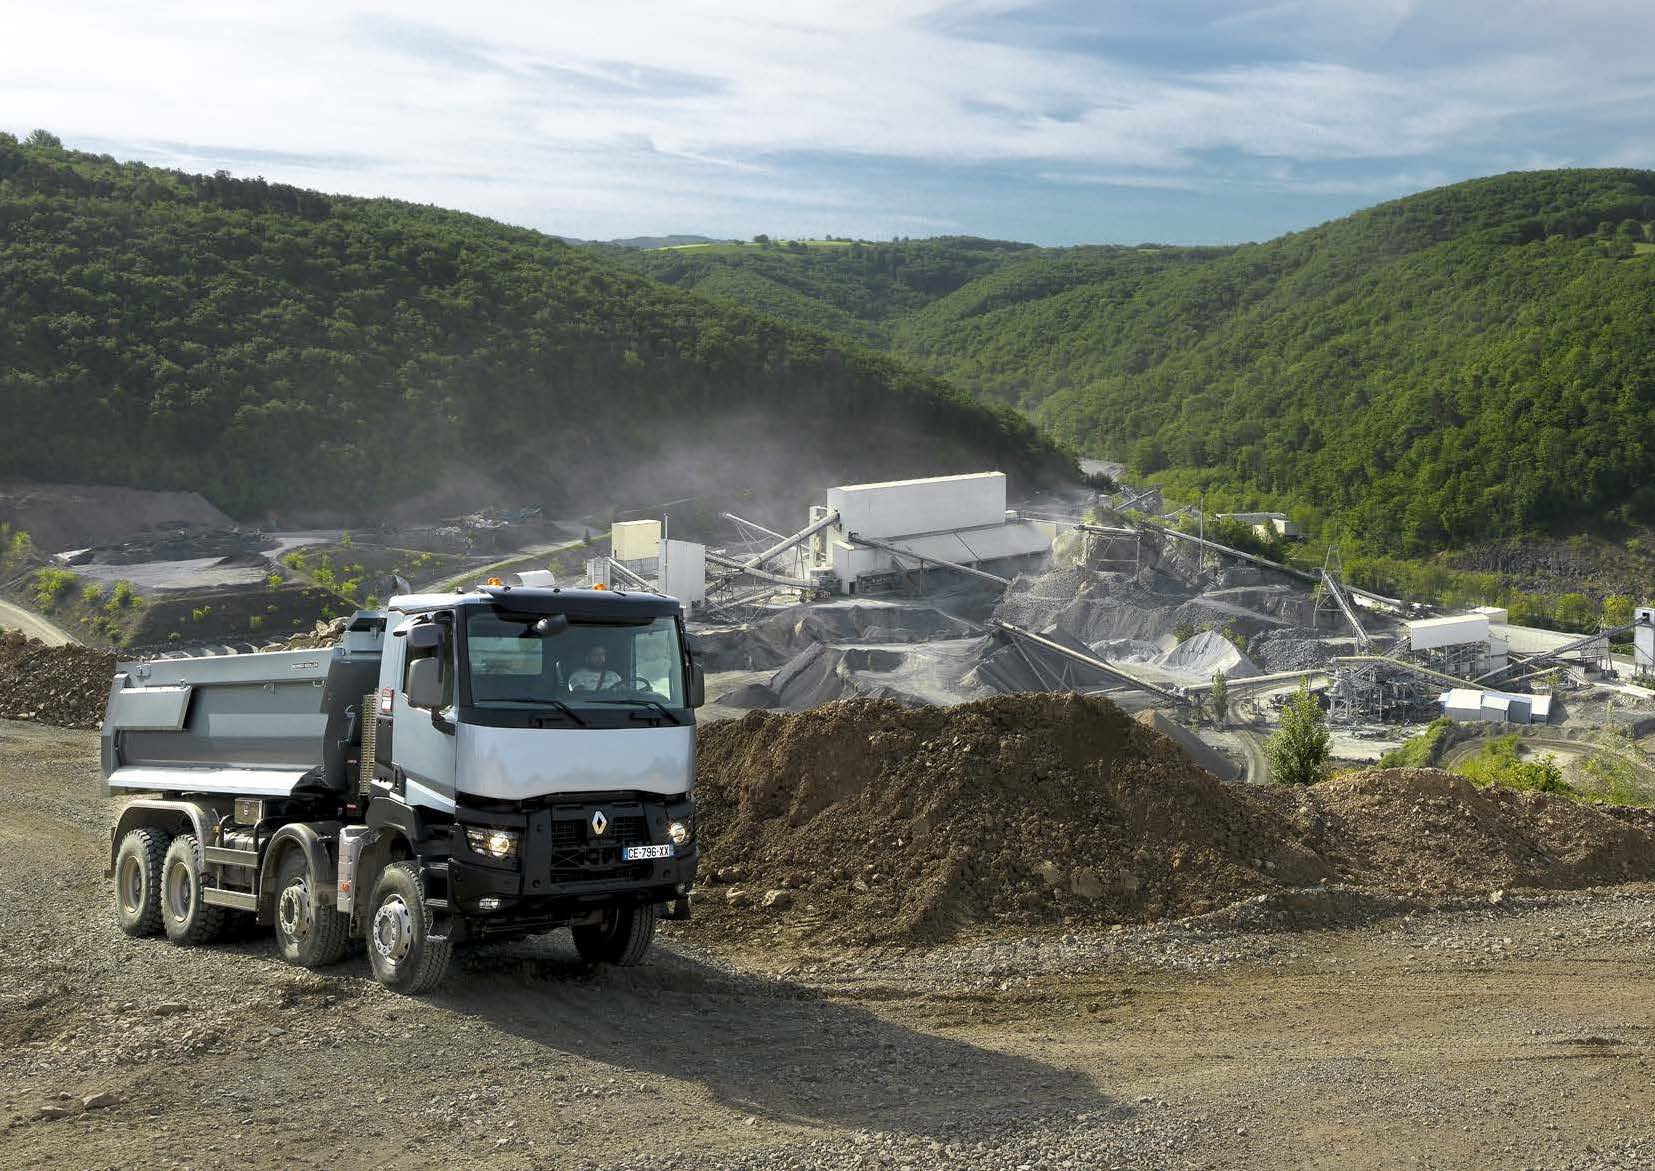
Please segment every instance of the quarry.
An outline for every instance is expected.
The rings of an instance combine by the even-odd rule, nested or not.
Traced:
[[[1645,750],[1655,726],[1649,611],[1624,628],[1577,636],[1516,625],[1495,606],[1446,613],[1351,586],[1333,552],[1315,569],[1223,544],[1130,487],[1008,501],[1005,477],[992,472],[829,488],[788,523],[781,506],[558,522],[523,509],[412,529],[249,529],[209,516],[140,531],[93,531],[59,505],[49,566],[76,575],[65,595],[125,582],[143,599],[135,646],[74,639],[74,621],[28,606],[31,568],[3,586],[62,640],[0,632],[0,889],[18,925],[1,939],[0,1030],[16,1059],[0,1080],[6,1165],[122,1166],[128,1126],[142,1125],[153,1166],[182,1166],[197,1099],[236,1118],[221,1145],[250,1166],[326,1166],[416,1154],[515,1167],[1255,1167],[1388,1164],[1636,1167],[1655,1151],[1639,1102],[1655,1003],[1640,990],[1655,936],[1655,794]],[[702,861],[688,922],[665,924],[652,958],[635,969],[592,965],[557,935],[470,946],[418,1011],[374,982],[361,946],[336,966],[296,972],[250,931],[187,951],[120,935],[105,909],[110,802],[97,778],[97,739],[116,663],[334,648],[346,636],[352,602],[403,588],[439,592],[494,581],[493,589],[598,587],[618,595],[668,593],[684,602],[686,639],[705,678],[694,786]],[[1265,747],[1301,686],[1326,715],[1334,776],[1306,787],[1273,784]],[[366,1083],[394,1063],[417,1110],[392,1129],[373,1099],[346,1105],[337,1130],[312,1128],[287,1105],[342,1069]],[[1448,772],[1508,737],[1521,760],[1553,760],[1572,792],[1515,791]],[[336,611],[262,626],[154,621],[184,608],[244,615],[321,590]],[[1623,990],[1612,998],[1538,994],[1578,978],[1582,961]],[[1557,1121],[1537,1106],[1562,1092],[1586,1104]],[[673,1129],[700,1128],[706,1141],[653,1141]],[[1283,533],[1272,513],[1228,518]],[[467,1071],[464,1093],[427,1055]],[[1409,766],[1380,766],[1381,755],[1408,746]],[[515,1083],[549,1108],[524,1111]]]

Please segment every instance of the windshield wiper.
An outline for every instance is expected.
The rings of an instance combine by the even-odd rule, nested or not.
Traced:
[[[592,704],[617,705],[640,705],[654,708],[672,723],[676,725],[682,725],[684,721],[677,716],[671,709],[657,701],[643,698],[621,698],[619,699],[598,699],[587,701]]]
[[[555,698],[540,696],[532,697],[494,697],[480,706],[502,703],[521,703],[552,708],[583,728],[589,726],[588,722],[583,718],[568,704]]]

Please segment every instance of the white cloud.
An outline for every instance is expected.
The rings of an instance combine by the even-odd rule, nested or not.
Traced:
[[[1317,164],[1369,163],[1391,174],[1430,173],[1443,153],[1492,151],[1529,121],[1571,119],[1593,128],[1643,110],[1655,87],[1642,47],[1655,30],[1655,8],[1594,1],[1571,7],[1479,4],[1417,5],[1407,0],[1292,0],[1241,7],[1209,0],[1154,9],[1100,3],[1058,43],[982,33],[1044,18],[1043,6],[1012,0],[804,0],[777,6],[742,0],[636,0],[511,6],[304,0],[258,7],[174,1],[64,0],[11,12],[0,51],[0,107],[13,130],[45,125],[72,141],[181,166],[230,169],[340,190],[450,203],[572,234],[618,234],[659,227],[704,225],[731,232],[792,217],[866,224],[868,198],[855,160],[1023,167],[1059,182],[1198,189],[1249,175],[1218,159],[1292,160],[1302,192],[1362,190],[1373,178],[1312,173]],[[1199,67],[1129,47],[1181,31],[1209,56]],[[1598,149],[1602,158],[1647,156],[1643,133]],[[926,212],[908,206],[878,212],[892,223]]]

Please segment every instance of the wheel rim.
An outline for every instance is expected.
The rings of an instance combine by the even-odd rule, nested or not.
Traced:
[[[311,900],[307,881],[302,877],[298,877],[282,890],[278,905],[278,927],[285,935],[296,941],[304,939],[309,933],[313,921]]]
[[[183,921],[189,917],[193,901],[191,877],[187,867],[181,862],[175,862],[168,868],[166,884],[167,904],[169,913],[174,920]]]
[[[384,901],[375,913],[372,936],[374,948],[378,955],[394,964],[399,963],[405,959],[412,945],[413,929],[412,918],[406,903],[400,895],[392,894]]]
[[[141,913],[143,905],[143,871],[138,858],[128,854],[121,859],[117,883],[117,890],[122,911],[129,916],[135,916]]]

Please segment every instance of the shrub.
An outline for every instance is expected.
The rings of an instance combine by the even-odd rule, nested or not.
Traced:
[[[1438,751],[1453,721],[1444,716],[1432,720],[1421,733],[1410,738],[1398,747],[1383,754],[1377,762],[1379,768],[1428,767],[1436,763]]]
[[[177,631],[171,631],[168,636],[168,641],[176,642],[181,640],[181,634]]]
[[[1494,784],[1513,789],[1572,795],[1575,791],[1564,782],[1561,770],[1552,756],[1548,755],[1532,761],[1524,761],[1519,757],[1518,734],[1512,733],[1491,740],[1477,754],[1460,762],[1454,770],[1478,785]]]
[[[250,631],[256,632],[260,630],[264,624],[264,620],[261,616],[255,615],[248,618],[248,626]]]
[[[58,568],[46,568],[37,571],[34,578],[34,601],[43,608],[51,608],[66,590],[73,586],[77,579],[73,573]]]
[[[1321,779],[1328,758],[1330,736],[1322,709],[1305,682],[1302,682],[1283,710],[1281,726],[1266,743],[1265,751],[1274,781],[1285,784],[1308,785]]]
[[[82,588],[81,595],[83,602],[94,605],[98,604],[102,598],[103,590],[101,584],[91,583]]]

